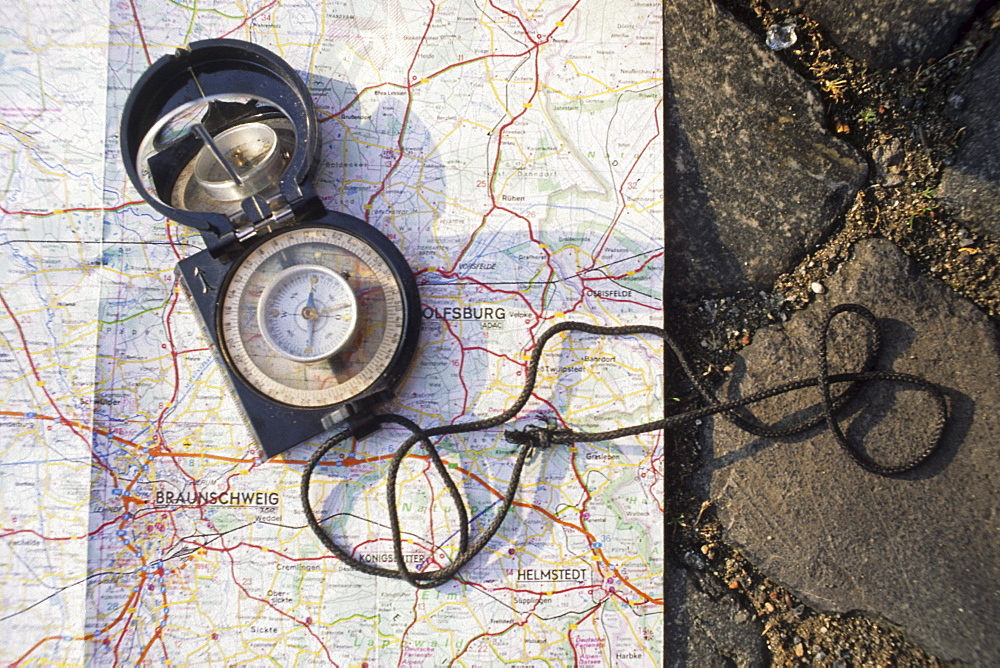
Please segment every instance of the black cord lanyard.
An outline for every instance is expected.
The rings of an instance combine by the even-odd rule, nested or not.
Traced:
[[[493,418],[423,429],[405,417],[389,414],[374,417],[378,425],[393,423],[407,428],[413,434],[397,449],[390,463],[387,478],[387,497],[396,569],[389,569],[361,561],[337,543],[321,527],[309,501],[309,488],[314,469],[331,449],[352,435],[348,429],[333,436],[313,454],[303,473],[300,491],[305,517],[316,536],[334,554],[352,568],[374,576],[405,580],[416,588],[434,588],[450,580],[483,549],[500,528],[516,496],[523,467],[531,452],[560,444],[603,441],[671,427],[719,413],[746,432],[765,438],[783,438],[804,432],[825,422],[843,449],[858,465],[876,475],[891,476],[911,471],[926,462],[940,445],[947,419],[947,405],[942,388],[918,376],[874,369],[881,345],[880,329],[873,313],[856,304],[844,304],[831,309],[822,326],[818,350],[819,371],[815,377],[788,382],[734,401],[721,402],[689,365],[676,341],[663,329],[650,326],[603,327],[569,321],[551,327],[540,336],[529,362],[524,387],[513,405]],[[556,335],[569,330],[602,336],[653,335],[663,338],[683,372],[704,400],[706,406],[665,416],[659,420],[605,432],[581,432],[540,426],[504,432],[507,440],[520,446],[501,508],[490,523],[471,544],[469,533],[469,512],[431,437],[490,429],[510,421],[525,406],[534,389],[539,362],[546,343]],[[935,401],[937,416],[925,448],[911,460],[900,464],[884,464],[876,461],[847,439],[835,417],[865,383],[879,380],[908,384],[926,391]],[[459,512],[459,551],[450,565],[434,571],[415,572],[406,568],[396,494],[397,475],[402,461],[417,443],[422,443]],[[819,387],[822,397],[820,413],[783,428],[772,427],[736,414],[735,410],[765,399],[808,387]],[[862,371],[829,375],[829,332],[832,321],[841,313],[854,313],[865,323],[868,338]],[[834,395],[830,386],[841,383],[850,383],[843,391]]]

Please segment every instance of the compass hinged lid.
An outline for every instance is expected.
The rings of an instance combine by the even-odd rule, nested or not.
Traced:
[[[170,219],[201,230],[206,237],[219,238],[248,223],[308,207],[314,196],[309,180],[319,142],[318,124],[309,92],[299,75],[279,57],[259,46],[235,40],[218,39],[196,42],[156,61],[134,86],[123,112],[121,140],[124,163],[133,183],[145,200]]]

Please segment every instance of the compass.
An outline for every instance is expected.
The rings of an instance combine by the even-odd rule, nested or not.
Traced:
[[[267,281],[265,289],[256,308],[258,328],[269,348],[291,361],[307,363],[327,360],[339,353],[353,336],[358,316],[357,298],[344,277],[323,265],[302,264],[289,267]]]
[[[374,408],[389,399],[410,365],[419,332],[419,298],[412,272],[399,250],[375,228],[356,217],[325,209],[311,182],[321,134],[309,92],[296,72],[267,49],[241,41],[220,39],[197,42],[155,62],[135,85],[124,108],[121,136],[123,158],[129,177],[144,199],[166,217],[199,230],[207,248],[179,262],[177,272],[221,360],[229,383],[266,459],[343,422],[358,436],[375,429]]]
[[[362,240],[332,227],[301,226],[271,237],[254,248],[230,274],[222,292],[221,306],[217,311],[217,331],[229,366],[260,393],[291,406],[313,407],[344,404],[377,381],[387,369],[403,337],[404,303],[402,292],[395,288],[391,268],[384,258]]]

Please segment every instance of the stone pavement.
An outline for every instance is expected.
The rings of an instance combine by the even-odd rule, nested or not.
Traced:
[[[818,95],[776,57],[764,44],[726,12],[706,0],[671,0],[666,7],[666,174],[667,227],[666,284],[676,294],[730,293],[747,287],[769,288],[780,273],[795,265],[805,249],[815,246],[826,234],[866,180],[867,168],[855,151],[826,132],[822,123],[823,109]]]
[[[735,397],[797,377],[815,375],[816,325],[833,304],[856,301],[874,311],[886,333],[881,368],[920,375],[945,387],[952,413],[942,451],[922,470],[895,478],[876,477],[853,464],[825,428],[783,441],[757,440],[720,419],[706,421],[700,440],[701,466],[687,482],[695,495],[714,504],[726,543],[738,547],[756,568],[817,611],[846,613],[858,611],[897,626],[906,638],[941,660],[1000,666],[1000,459],[1000,342],[996,319],[914,264],[893,242],[873,237],[853,243],[846,262],[814,289],[814,301],[784,322],[759,329],[732,363],[721,393]],[[858,196],[874,181],[892,178],[893,157],[861,154],[831,132],[825,99],[726,7],[749,11],[753,0],[668,0],[665,7],[668,293],[687,303],[755,291],[774,292],[777,278],[830,240]],[[773,0],[773,8],[800,10],[819,22],[831,40],[850,55],[877,67],[914,68],[947,52],[987,4],[969,0]],[[942,166],[939,199],[945,216],[993,244],[1000,233],[1000,45],[996,40],[975,59],[967,78],[948,98],[952,116],[964,128],[955,155]],[[698,573],[700,557],[679,560],[667,579],[669,665],[764,665],[773,659],[761,638],[763,622],[738,604],[734,593]],[[904,387],[884,384],[865,389],[841,422],[846,432],[877,458],[898,462],[917,450],[930,429],[929,402]],[[819,395],[805,391],[753,409],[766,422],[810,410]],[[801,661],[834,666],[836,657],[817,655],[802,643]],[[836,350],[857,351],[859,339],[841,332]]]
[[[946,167],[942,180],[941,195],[959,210],[961,217],[974,226],[1000,238],[1000,142],[996,141],[1000,133],[1000,114],[996,113],[1000,105],[1000,42],[995,42],[984,55],[970,77],[952,96],[956,119],[964,128],[962,144],[953,164]]]
[[[775,8],[801,12],[819,22],[837,44],[853,57],[880,68],[916,67],[945,54],[955,42],[959,32],[972,15],[980,0],[773,0],[769,3]]]

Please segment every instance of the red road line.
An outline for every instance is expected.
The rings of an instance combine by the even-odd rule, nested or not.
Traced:
[[[370,213],[375,201],[385,190],[390,179],[401,162],[404,154],[403,142],[412,108],[413,101],[412,82],[413,77],[412,70],[422,47],[425,43],[436,13],[436,4],[431,0],[431,12],[420,40],[417,44],[407,71],[407,103],[401,123],[399,135],[397,140],[398,154],[394,162],[386,174],[376,192],[371,196],[365,209],[365,221],[370,223]]]
[[[575,646],[572,641],[572,627],[567,632],[567,641],[568,641],[574,656],[574,666],[579,665],[579,657],[577,654]],[[593,608],[590,612],[585,615],[575,623],[578,625],[591,616],[602,606],[598,605]],[[600,604],[603,604],[603,599]]]
[[[471,646],[476,641],[485,637],[496,637],[505,634],[516,626],[524,626],[529,621],[530,617],[518,622],[513,623],[501,631],[490,633],[492,632],[485,632],[471,638],[459,654],[454,657],[449,666],[453,665]]]
[[[455,68],[494,58],[520,58],[530,53],[531,48],[523,52],[514,54],[488,54],[450,64],[434,72],[421,77],[417,77],[417,84],[409,80],[405,85],[391,82],[385,82],[368,86],[362,89],[343,107],[320,118],[319,123],[326,122],[343,114],[359,101],[364,94],[373,90],[386,86],[390,86],[403,89],[407,89],[419,84],[422,79],[432,79]]]
[[[152,66],[152,61],[141,23],[138,16],[135,0],[130,0],[131,9],[146,58],[148,64]]]
[[[60,209],[47,212],[13,211],[0,207],[0,212],[9,215],[17,215],[39,217],[49,217],[49,216],[80,212],[115,212],[131,206],[144,204],[144,201],[132,201],[111,207],[80,207],[65,209]]]
[[[406,637],[411,629],[415,626],[418,620],[417,609],[420,599],[420,590],[415,588],[413,604],[411,611],[414,620],[409,624],[401,635],[399,645],[399,658],[397,661],[397,668],[401,666],[407,648],[405,642]]]
[[[40,640],[20,657],[11,664],[10,663],[10,668],[15,668],[36,650],[36,649],[47,641],[60,639],[64,636],[58,635],[60,636],[50,636]]]
[[[85,443],[89,451],[93,454],[90,441],[81,433],[74,428],[75,421],[71,421],[64,416],[42,380],[35,365],[20,323],[0,290],[0,301],[15,325],[22,345],[21,349],[24,353],[38,385],[59,417],[60,422],[66,426]],[[117,486],[117,477],[114,471],[94,454],[93,459],[111,475]]]
[[[146,655],[152,646],[161,634],[163,627],[157,626],[157,627],[152,637],[147,644],[141,653],[136,663],[137,665],[141,665]]]
[[[277,5],[279,0],[275,0],[264,6],[245,18],[234,28],[219,36],[223,38],[227,37],[241,28],[258,15],[263,12]]]
[[[656,129],[656,133],[652,136],[640,152],[622,181],[618,191],[622,199],[622,205],[618,213],[615,218],[609,226],[597,250],[593,255],[594,263],[591,268],[595,266],[596,262],[610,238],[612,232],[624,213],[628,206],[625,200],[625,196],[622,190],[624,188],[639,162],[649,147],[660,135],[662,131],[660,127],[660,119],[658,111],[663,102],[661,97],[654,109],[653,115]]]
[[[337,666],[332,657],[326,645],[323,641],[304,620],[300,620],[271,603],[270,601],[253,596],[240,582],[236,572],[236,563],[227,550],[223,550],[230,559],[230,568],[232,576],[232,580],[243,592],[246,597],[263,604],[285,617],[296,623],[317,641],[323,650],[327,660],[332,665]]]

